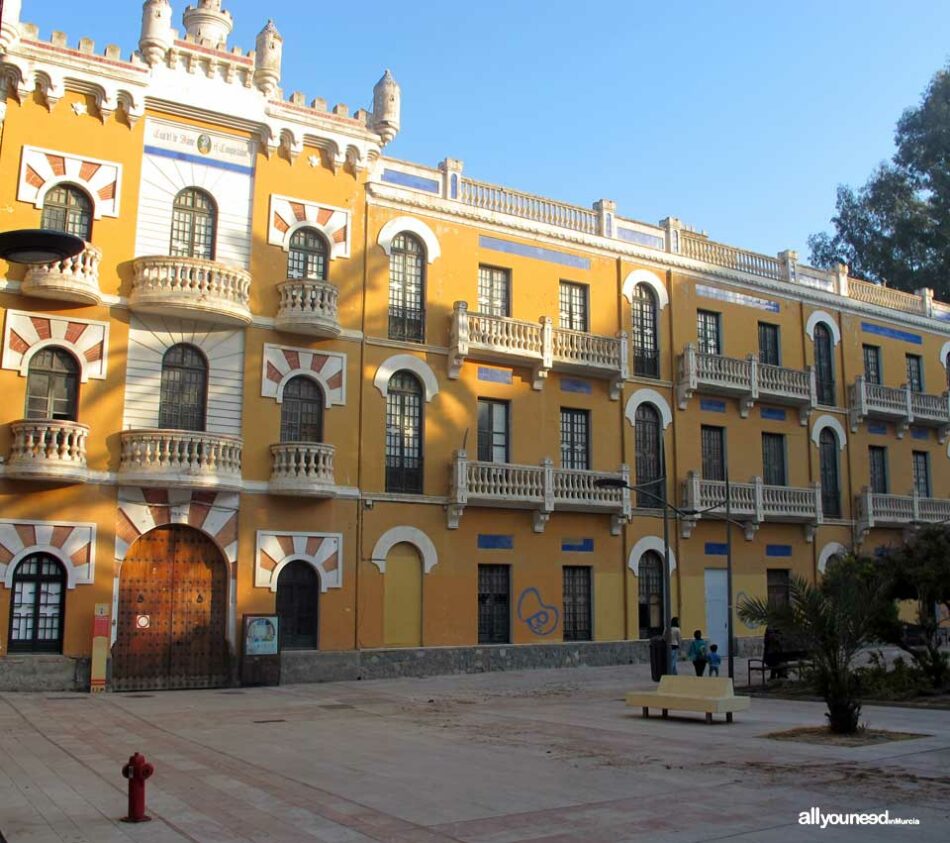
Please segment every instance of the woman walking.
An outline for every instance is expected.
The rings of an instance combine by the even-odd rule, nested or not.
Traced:
[[[693,663],[694,669],[697,676],[703,676],[707,663],[707,642],[703,639],[701,630],[696,629],[687,654],[687,658]]]

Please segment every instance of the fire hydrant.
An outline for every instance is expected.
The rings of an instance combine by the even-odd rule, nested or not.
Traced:
[[[129,780],[128,791],[128,816],[124,817],[122,821],[135,823],[149,821],[151,818],[145,814],[145,782],[154,772],[153,765],[147,763],[143,755],[136,752],[130,757],[128,763],[122,767],[122,775]]]

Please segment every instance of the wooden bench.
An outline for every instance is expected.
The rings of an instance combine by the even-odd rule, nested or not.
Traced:
[[[649,717],[650,708],[660,708],[663,717],[667,717],[670,709],[705,712],[707,723],[713,723],[713,714],[725,714],[727,723],[733,722],[733,712],[747,710],[750,705],[750,697],[738,697],[734,695],[732,679],[728,678],[663,675],[656,691],[633,691],[626,694],[626,706],[641,707],[643,717]]]
[[[802,671],[808,669],[811,665],[811,661],[805,653],[800,654],[796,652],[789,655],[788,659],[780,659],[771,665],[767,664],[763,658],[755,657],[748,659],[748,669],[749,687],[752,687],[752,674],[758,671],[761,675],[761,685],[764,689],[767,684],[766,671],[782,674],[787,674],[788,670],[796,671],[799,682],[802,677]]]

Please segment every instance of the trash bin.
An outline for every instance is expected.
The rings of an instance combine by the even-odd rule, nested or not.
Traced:
[[[651,673],[653,681],[659,682],[660,678],[670,672],[669,667],[669,647],[662,636],[657,636],[650,639],[650,657]]]

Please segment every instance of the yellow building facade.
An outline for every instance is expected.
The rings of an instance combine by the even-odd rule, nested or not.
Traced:
[[[792,251],[769,256],[721,244],[671,218],[654,225],[621,217],[609,199],[581,208],[471,179],[454,158],[432,168],[386,157],[383,149],[399,130],[400,89],[388,71],[375,87],[372,113],[280,92],[282,37],[269,23],[249,53],[227,45],[233,21],[217,0],[187,8],[179,34],[168,0],[146,1],[139,50],[130,57],[55,33],[46,41],[8,1],[0,34],[0,200],[8,228],[56,227],[88,241],[80,257],[43,266],[0,266],[0,395],[0,687],[84,687],[104,681],[113,689],[216,686],[240,681],[240,661],[255,647],[246,615],[277,619],[282,681],[641,660],[663,619],[664,498],[675,506],[668,519],[670,602],[685,631],[699,628],[727,650],[727,558],[733,563],[733,594],[784,599],[792,574],[815,580],[834,556],[898,543],[915,524],[950,519],[947,374],[950,310],[926,291],[906,294],[800,264]],[[761,633],[734,620],[739,653],[753,647]],[[601,477],[637,488],[598,487]]]

